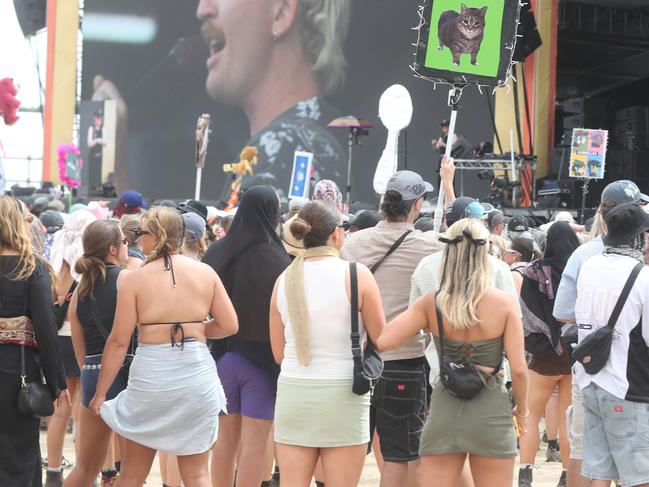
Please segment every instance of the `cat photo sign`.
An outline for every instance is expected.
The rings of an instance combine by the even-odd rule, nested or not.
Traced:
[[[413,69],[418,76],[440,82],[444,82],[456,85],[473,83],[490,86],[502,86],[507,82],[511,65],[520,10],[519,0],[428,0],[421,8],[421,20],[415,62]]]

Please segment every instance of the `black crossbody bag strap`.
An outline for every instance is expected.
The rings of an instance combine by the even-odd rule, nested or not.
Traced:
[[[94,320],[95,320],[98,330],[106,342],[107,342],[109,334],[102,321],[99,315],[96,303],[95,298],[88,296],[88,300],[89,300]]]
[[[73,281],[64,299],[63,303],[55,307],[55,315],[57,322],[57,327],[60,331],[64,323],[68,313],[71,298],[78,285],[78,282],[73,280]]]
[[[95,319],[97,327],[100,333],[106,342],[108,341],[109,334],[102,321],[98,312],[95,299],[89,296],[88,300],[89,298],[94,319]],[[127,354],[134,354],[135,346],[135,332],[132,333],[131,339],[131,343],[130,347],[127,351]]]
[[[638,276],[644,266],[644,263],[638,263],[634,268],[626,282],[610,317],[607,326],[612,329],[615,327],[625,303]]]
[[[438,336],[440,343],[440,353],[439,355],[440,371],[442,371],[443,358],[444,354],[444,343],[443,320],[441,312],[437,303],[437,300],[439,293],[438,291],[435,296],[436,315],[437,319],[438,331]]]
[[[25,387],[26,383],[27,374],[26,373],[25,350],[25,345],[21,345],[21,381],[22,387]],[[24,288],[23,301],[22,316],[26,316],[27,305],[28,291],[28,282],[29,281],[25,280]]]
[[[361,367],[362,352],[360,342],[360,338],[358,318],[358,288],[357,267],[355,262],[349,262],[350,280],[350,290],[351,312],[351,338],[352,354],[354,362],[357,367]]]
[[[398,238],[383,257],[369,269],[374,274],[380,266],[392,253],[398,249],[400,245],[404,242],[406,238],[413,230],[408,230]]]

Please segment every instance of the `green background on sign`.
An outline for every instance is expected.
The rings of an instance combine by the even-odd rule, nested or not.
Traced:
[[[429,37],[425,62],[425,67],[435,69],[493,77],[497,76],[500,61],[501,47],[501,33],[504,8],[504,0],[436,0],[433,5],[430,23]],[[489,6],[485,17],[485,31],[480,51],[477,58],[478,66],[472,66],[470,54],[461,54],[460,59],[460,66],[454,66],[452,56],[449,48],[445,46],[443,50],[438,50],[439,41],[438,34],[438,24],[441,14],[448,10],[461,11],[460,6],[463,2],[469,8],[480,8]]]

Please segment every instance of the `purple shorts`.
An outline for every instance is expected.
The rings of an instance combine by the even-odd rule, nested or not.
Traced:
[[[217,362],[218,374],[226,396],[228,414],[241,414],[249,418],[273,421],[277,388],[277,384],[272,374],[257,366],[241,355],[235,352],[226,352]]]

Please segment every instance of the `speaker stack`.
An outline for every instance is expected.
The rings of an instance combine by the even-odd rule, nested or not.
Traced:
[[[618,146],[626,150],[649,149],[649,107],[643,106],[635,106],[616,111],[616,117],[614,133],[614,139]]]
[[[572,132],[575,128],[598,129],[607,127],[607,115],[608,101],[604,99],[590,98],[581,97],[577,98],[568,99],[563,102],[563,110],[564,114],[563,121],[564,136],[563,140],[565,145],[571,145],[572,136]]]
[[[35,35],[40,30],[46,27],[47,5],[47,0],[14,0],[14,5],[17,17],[22,31],[25,37],[30,37]]]
[[[558,145],[553,148],[552,156],[551,177],[544,183],[546,187],[539,183],[537,194],[539,204],[548,207],[559,202],[561,207],[574,208],[579,208],[581,204],[582,182],[577,179],[569,177],[570,152],[572,140],[572,133],[574,128],[583,128],[594,129],[607,127],[608,101],[604,99],[580,97],[564,100],[562,104],[563,117],[558,119],[562,122],[563,132]],[[591,181],[590,186],[593,193],[597,192],[599,181]],[[587,201],[587,206],[593,202]],[[608,172],[608,158],[606,171]],[[597,202],[592,206],[597,206]]]
[[[537,28],[535,17],[530,7],[530,1],[521,4],[520,19],[517,31],[517,38],[513,56],[513,60],[518,62],[523,61],[531,54],[542,45],[542,40]]]

